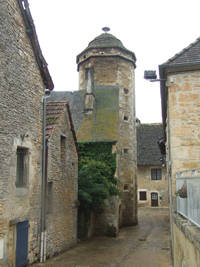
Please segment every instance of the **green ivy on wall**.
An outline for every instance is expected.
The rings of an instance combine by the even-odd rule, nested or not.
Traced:
[[[78,196],[80,204],[79,210],[86,211],[94,211],[98,212],[103,210],[104,202],[105,199],[112,195],[120,195],[120,191],[118,187],[118,182],[115,176],[117,165],[116,157],[118,151],[112,154],[112,146],[116,144],[116,142],[79,142],[78,144],[81,156],[81,162],[79,163],[78,178]]]

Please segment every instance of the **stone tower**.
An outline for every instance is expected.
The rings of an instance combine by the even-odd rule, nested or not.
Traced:
[[[135,115],[135,78],[136,58],[134,53],[125,48],[121,41],[114,36],[108,33],[109,29],[110,28],[106,27],[102,29],[104,32],[89,43],[88,47],[77,56],[77,62],[79,74],[79,90],[85,89],[85,108],[88,113],[92,112],[93,106],[95,102],[95,88],[102,88],[102,94],[106,88],[114,87],[119,89],[119,102],[115,104],[119,105],[118,124],[118,129],[117,148],[121,150],[118,156],[118,161],[117,176],[120,182],[120,186],[122,191],[122,199],[120,211],[120,223],[122,226],[137,225],[137,183],[136,170],[137,164],[136,159],[137,157]]]

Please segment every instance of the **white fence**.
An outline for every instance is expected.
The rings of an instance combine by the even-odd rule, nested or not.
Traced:
[[[200,227],[200,168],[195,168],[197,169],[192,169],[179,172],[176,173],[176,193],[178,194],[177,199],[177,212],[181,214],[189,220],[199,227]],[[183,199],[183,197],[181,197],[184,186],[184,181],[186,184],[186,196],[185,194]]]

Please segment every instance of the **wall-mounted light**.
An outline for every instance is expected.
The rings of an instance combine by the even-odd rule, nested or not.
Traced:
[[[149,71],[145,70],[144,73],[144,79],[150,80],[150,82],[153,82],[167,80],[165,79],[157,79],[156,71],[152,70],[147,70]]]

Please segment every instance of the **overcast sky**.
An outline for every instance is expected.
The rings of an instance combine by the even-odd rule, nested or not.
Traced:
[[[91,0],[62,0],[58,1],[52,0],[29,0],[30,9],[34,20],[41,49],[46,60],[55,86],[54,90],[59,91],[65,90],[70,91],[78,90],[78,75],[76,61],[76,56],[88,46],[89,42],[102,33],[102,27],[107,26],[111,29],[109,33],[120,39],[126,48],[134,52],[137,58],[135,75],[136,83],[136,116],[140,119],[142,123],[150,123],[161,122],[160,86],[159,82],[151,83],[143,79],[144,74],[144,70],[156,70],[158,75],[158,66],[166,61],[187,46],[196,40],[200,36],[199,23],[200,0],[192,0],[188,1],[180,0],[170,0],[166,1],[156,0],[122,0],[124,1],[104,0],[99,1]]]

